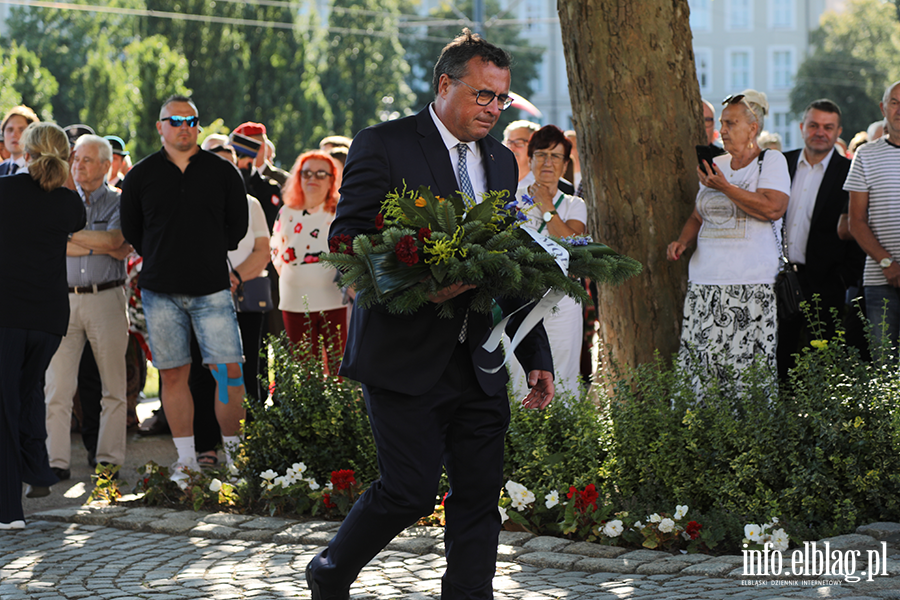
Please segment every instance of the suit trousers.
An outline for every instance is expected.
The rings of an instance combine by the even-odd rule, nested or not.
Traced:
[[[78,295],[69,293],[70,315],[67,333],[51,362],[47,371],[45,392],[47,407],[47,444],[51,467],[70,468],[71,449],[70,428],[73,398],[77,387],[77,376],[86,338],[90,344],[100,373],[102,385],[101,413],[96,455],[96,461],[120,465],[124,464],[126,444],[127,390],[126,354],[128,342],[128,324],[125,293],[122,288],[115,288],[92,294]]]
[[[7,523],[24,519],[22,503],[22,482],[40,486],[49,486],[59,481],[49,467],[45,442],[46,434],[41,381],[53,354],[60,342],[60,336],[40,331],[0,327],[0,522]]]
[[[313,576],[326,589],[347,589],[364,566],[399,533],[422,517],[431,514],[435,505],[442,465],[446,468],[451,490],[444,503],[447,523],[444,534],[447,567],[442,583],[442,600],[492,598],[492,580],[495,570],[497,545],[501,522],[497,502],[502,485],[504,440],[510,417],[509,403],[505,387],[493,397],[484,393],[476,380],[472,358],[466,344],[457,344],[448,366],[435,386],[422,396],[411,396],[364,385],[365,397],[378,454],[380,476],[357,502],[326,550],[311,565]]]

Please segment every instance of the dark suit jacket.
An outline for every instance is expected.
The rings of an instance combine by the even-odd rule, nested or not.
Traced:
[[[10,158],[0,162],[0,176],[5,176],[11,174],[11,170],[14,163],[14,159]]]
[[[425,184],[437,195],[445,196],[457,190],[457,182],[447,150],[427,108],[416,115],[366,128],[355,137],[347,159],[336,217],[330,229],[330,236],[375,232],[374,221],[387,192],[405,187],[413,189]],[[465,311],[457,310],[453,319],[439,317],[435,305],[427,305],[410,315],[393,315],[379,304],[367,310],[355,306],[348,333],[348,340],[340,374],[365,384],[405,394],[420,395],[431,389],[444,371],[456,346]],[[507,383],[506,369],[490,375],[477,367],[496,367],[502,360],[500,351],[488,354],[480,347],[490,328],[491,316],[470,311],[467,338],[481,387],[488,394],[494,395]],[[514,196],[517,184],[517,168],[513,153],[489,136],[478,141],[484,162],[488,190],[506,189]],[[536,369],[552,371],[549,347],[543,325],[538,325],[518,348],[516,354],[526,371]],[[467,298],[465,293],[452,301],[465,307]],[[505,311],[515,305],[498,300]]]
[[[833,150],[829,165],[825,172],[817,194],[810,226],[810,231],[806,249],[806,274],[812,293],[842,295],[846,288],[855,284],[858,277],[861,255],[861,251],[855,241],[841,241],[837,235],[837,223],[845,208],[849,193],[843,190],[843,185],[850,167],[851,161]],[[793,150],[785,154],[791,179],[793,180],[801,150]]]

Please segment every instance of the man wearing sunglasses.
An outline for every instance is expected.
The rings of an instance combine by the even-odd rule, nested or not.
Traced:
[[[435,294],[431,304],[410,315],[394,315],[378,305],[366,310],[355,304],[340,374],[362,383],[377,449],[381,476],[354,506],[330,545],[309,564],[306,575],[314,600],[346,599],[358,572],[399,532],[433,510],[443,465],[447,469],[451,490],[444,503],[448,522],[444,535],[447,564],[441,592],[442,599],[491,599],[500,521],[496,498],[502,481],[504,435],[510,419],[506,369],[490,374],[480,368],[501,364],[499,353],[489,353],[481,347],[491,326],[490,316],[460,309],[452,319],[438,317],[438,303],[451,300],[459,307],[467,307],[472,286],[456,283]],[[510,55],[467,30],[443,49],[433,74],[435,101],[418,114],[365,129],[355,137],[348,156],[337,214],[329,235],[356,235],[376,231],[375,219],[386,194],[396,189],[430,186],[432,193],[445,197],[460,190],[477,203],[488,190],[507,190],[513,198],[518,180],[515,156],[488,134],[509,104]],[[528,408],[544,408],[553,397],[552,361],[545,331],[539,324],[515,352],[530,375],[532,390],[523,403]],[[505,311],[520,306],[498,299]]]
[[[190,369],[190,335],[192,327],[201,347],[204,362],[217,380],[216,412],[229,462],[238,440],[244,393],[242,373],[243,352],[230,289],[231,283],[226,259],[227,251],[235,249],[248,228],[247,200],[243,180],[234,165],[197,146],[199,123],[197,108],[188,97],[176,95],[164,101],[157,124],[163,148],[132,167],[122,184],[121,209],[122,233],[143,258],[140,286],[153,363],[160,371],[163,405],[178,453],[172,477],[176,481],[187,479],[184,469],[198,470],[193,434],[193,403],[188,384]]]

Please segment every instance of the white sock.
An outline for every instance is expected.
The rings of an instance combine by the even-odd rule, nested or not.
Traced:
[[[197,460],[196,457],[195,440],[194,436],[188,436],[186,437],[174,437],[172,438],[178,454],[178,462],[187,465],[196,465]]]
[[[230,465],[234,463],[234,459],[237,453],[240,442],[240,436],[226,436],[222,435],[224,451],[227,465]]]

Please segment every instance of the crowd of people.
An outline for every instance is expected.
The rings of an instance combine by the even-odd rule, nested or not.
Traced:
[[[900,333],[900,268],[893,257],[900,253],[900,220],[895,216],[900,187],[892,174],[900,155],[900,81],[886,88],[880,107],[884,118],[853,137],[849,146],[841,138],[841,108],[829,99],[816,100],[806,107],[799,127],[804,147],[781,153],[781,139],[763,130],[768,104],[764,93],[750,89],[724,99],[717,132],[714,105],[704,100],[703,108],[708,147],[698,147],[698,175],[700,186],[694,210],[678,238],[667,246],[667,258],[675,262],[692,247],[679,361],[691,373],[697,394],[709,383],[742,385],[741,374],[756,361],[768,367],[774,381],[787,382],[798,353],[812,342],[831,339],[841,318],[844,340],[857,348],[865,360],[871,353],[865,330],[870,323],[875,342],[896,347]],[[799,315],[779,315],[774,282],[782,269],[794,272],[809,309]]]

